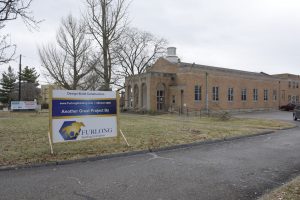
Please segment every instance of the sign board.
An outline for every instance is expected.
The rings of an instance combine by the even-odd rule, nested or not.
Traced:
[[[52,98],[50,106],[50,129],[53,143],[66,142],[111,137],[115,137],[118,135],[117,118],[117,93],[109,91],[85,91],[63,90],[52,90]]]
[[[11,110],[35,110],[37,107],[37,102],[35,101],[11,101]]]

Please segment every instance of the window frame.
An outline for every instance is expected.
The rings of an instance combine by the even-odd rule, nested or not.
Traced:
[[[227,98],[228,102],[233,102],[234,100],[234,90],[231,86],[229,89],[228,87]]]
[[[245,102],[246,100],[247,102],[247,90],[248,89],[244,88],[241,90],[241,101]]]
[[[219,97],[219,87],[217,86],[213,86],[212,91],[213,89],[212,94],[212,98],[213,96],[212,100],[215,102],[218,102],[220,100]]]
[[[269,90],[268,89],[264,89],[264,100],[265,102],[269,100]]]
[[[195,85],[194,88],[194,101],[197,102],[201,101],[202,99],[202,89],[200,85]]]
[[[253,90],[253,101],[256,102],[258,101],[258,90],[259,89],[255,88]]]

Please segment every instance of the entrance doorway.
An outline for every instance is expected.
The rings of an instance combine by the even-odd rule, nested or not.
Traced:
[[[142,86],[142,101],[141,99],[142,106],[141,104],[142,109],[147,109],[147,87],[145,83],[143,83]]]
[[[164,111],[165,109],[165,88],[163,84],[159,84],[157,88],[157,111]]]

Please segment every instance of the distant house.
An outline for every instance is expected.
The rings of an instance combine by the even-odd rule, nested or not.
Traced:
[[[271,75],[264,73],[259,73],[215,67],[181,62],[176,55],[176,48],[169,47],[167,57],[158,59],[156,63],[143,74],[126,77],[125,82],[125,108],[134,110],[165,111],[184,111],[188,109],[193,110],[225,110],[229,111],[236,110],[242,111],[253,110],[278,109],[279,106],[292,102],[299,103],[300,89],[299,87],[300,79],[299,75],[285,74]]]

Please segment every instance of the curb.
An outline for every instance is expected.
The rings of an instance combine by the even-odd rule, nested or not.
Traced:
[[[260,136],[276,133],[274,132],[278,131],[292,129],[294,128],[285,128],[287,129],[282,129],[274,131],[265,131],[257,134],[240,136],[230,137],[221,139],[211,140],[202,141],[198,142],[183,144],[175,145],[159,148],[145,150],[135,151],[120,153],[104,155],[100,156],[96,156],[79,159],[73,160],[69,160],[52,162],[48,162],[39,164],[25,165],[3,166],[2,168],[0,165],[0,172],[3,171],[9,171],[23,169],[41,168],[44,167],[59,166],[77,163],[90,162],[115,158],[126,157],[154,152],[160,152],[186,148],[198,146],[203,145],[213,144],[231,141]]]

